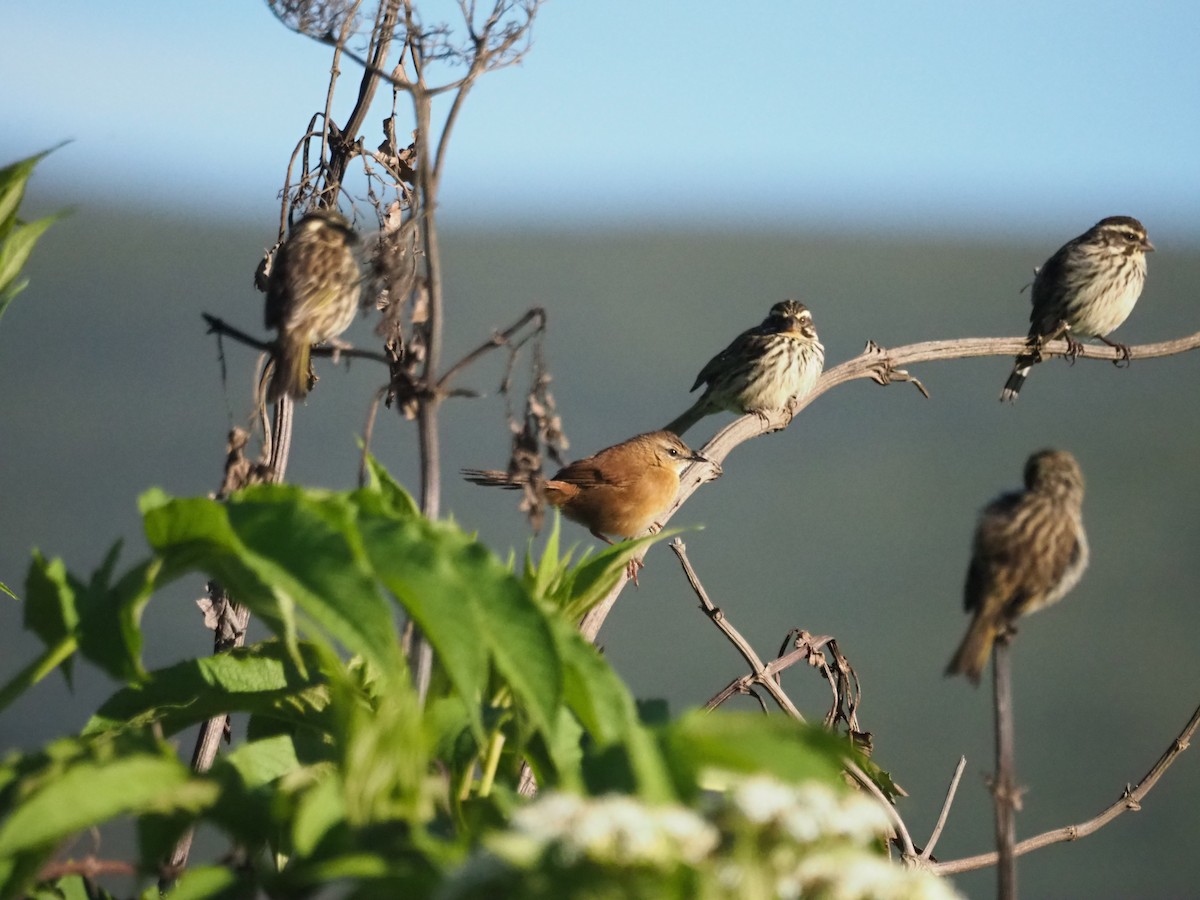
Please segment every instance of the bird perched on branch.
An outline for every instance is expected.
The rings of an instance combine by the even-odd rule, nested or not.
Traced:
[[[1036,272],[1031,294],[1032,304],[1029,335],[1034,350],[1018,356],[1000,397],[1001,401],[1015,401],[1032,366],[1041,361],[1040,346],[1050,340],[1065,336],[1072,356],[1082,347],[1077,339],[1096,337],[1122,352],[1118,363],[1129,360],[1129,347],[1107,338],[1130,314],[1142,291],[1146,275],[1146,254],[1155,249],[1148,239],[1146,229],[1138,220],[1127,216],[1115,216],[1103,219],[1086,232],[1063,245]]]
[[[945,674],[964,674],[977,684],[998,636],[1013,632],[1016,620],[1060,600],[1078,581],[1087,565],[1089,553],[1081,515],[1084,486],[1083,475],[1075,458],[1066,451],[1043,450],[1029,457],[1024,470],[1025,491],[1002,494],[983,510],[975,533],[973,551],[964,592],[964,607],[975,616]]]
[[[803,303],[789,299],[775,304],[761,324],[742,333],[727,347],[708,362],[700,372],[690,391],[694,391],[702,384],[706,384],[705,391],[693,405],[665,429],[681,435],[704,416],[723,410],[739,413],[784,409],[793,398],[802,398],[812,390],[822,371],[824,360],[824,349],[818,339],[810,313]]]
[[[613,544],[612,538],[629,539],[641,534],[656,524],[656,520],[667,511],[678,493],[681,474],[692,462],[708,462],[670,431],[657,431],[638,435],[564,467],[545,483],[547,500],[562,511],[563,515],[587,528],[593,535],[606,543]],[[465,469],[461,471],[467,480],[477,484],[517,489],[528,482],[529,475],[515,476],[505,471]]]
[[[335,210],[323,209],[310,212],[293,226],[287,238],[277,251],[271,265],[264,316],[266,327],[279,329],[273,358],[274,368],[267,394],[267,401],[273,403],[286,394],[300,401],[310,389],[310,350],[312,345],[334,340],[351,324],[358,306],[361,283],[361,272],[354,252],[357,236],[346,220]]]

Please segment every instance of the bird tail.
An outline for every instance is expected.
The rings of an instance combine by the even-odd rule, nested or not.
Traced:
[[[1029,356],[1018,356],[1013,370],[1005,384],[1000,397],[1000,402],[1014,402],[1018,399],[1019,393],[1033,365],[1038,361],[1034,358]]]
[[[466,480],[479,485],[500,487],[508,489],[519,489],[528,481],[503,470],[485,470],[465,468],[459,471]]]
[[[681,436],[701,419],[709,413],[707,397],[701,397],[691,407],[662,429],[673,433],[677,436]]]
[[[978,617],[971,625],[961,644],[945,671],[946,675],[964,674],[977,686],[989,658],[996,635],[996,629],[994,625]]]
[[[300,342],[290,346],[280,342],[273,358],[273,371],[267,395],[267,402],[272,405],[287,394],[296,400],[303,400],[309,389],[309,371],[310,349],[308,343]]]

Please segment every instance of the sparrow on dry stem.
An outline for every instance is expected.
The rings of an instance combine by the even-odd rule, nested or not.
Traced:
[[[286,241],[280,246],[271,265],[264,316],[266,327],[279,329],[274,354],[274,368],[267,394],[267,401],[272,404],[285,395],[301,401],[310,389],[310,349],[312,345],[334,340],[351,324],[358,306],[362,274],[354,252],[357,236],[346,220],[337,211],[324,209],[310,212],[293,226]]]
[[[1076,459],[1066,451],[1043,450],[1029,457],[1024,471],[1025,491],[1002,494],[983,510],[975,533],[973,551],[964,592],[964,607],[975,616],[945,674],[964,674],[977,685],[997,637],[1015,631],[1015,620],[1058,601],[1077,583],[1087,565],[1089,554],[1081,513],[1085,482]]]
[[[704,457],[692,450],[674,434],[665,430],[641,434],[565,466],[544,484],[547,500],[562,511],[563,515],[587,528],[591,534],[606,543],[613,544],[612,538],[630,539],[658,526],[656,520],[668,510],[678,493],[681,473],[693,462],[709,462]],[[500,470],[463,469],[462,473],[467,480],[477,484],[515,489],[528,482],[529,474],[514,475]],[[630,573],[636,583],[636,570],[640,565],[631,563]]]
[[[1082,346],[1077,339],[1096,337],[1122,352],[1118,363],[1129,360],[1129,347],[1107,339],[1107,335],[1121,325],[1130,314],[1142,291],[1146,275],[1146,254],[1155,249],[1148,239],[1146,229],[1138,220],[1127,216],[1115,216],[1103,219],[1086,232],[1065,244],[1037,269],[1032,288],[1031,325],[1028,336],[1033,345],[1032,351],[1018,356],[1000,397],[1001,401],[1015,401],[1032,366],[1041,361],[1040,347],[1049,340],[1066,337],[1072,358]]]
[[[822,371],[824,360],[824,349],[818,339],[810,313],[803,303],[789,299],[775,304],[761,324],[744,332],[703,367],[690,391],[694,391],[702,384],[706,384],[706,390],[691,407],[665,428],[681,435],[704,416],[724,410],[739,413],[784,409],[793,398],[802,398],[812,390]]]

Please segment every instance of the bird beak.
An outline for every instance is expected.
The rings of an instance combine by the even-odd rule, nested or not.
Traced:
[[[1154,246],[1149,240],[1148,238],[1144,238],[1140,246],[1144,252],[1154,252],[1156,248]]]
[[[705,457],[697,452],[693,451],[689,459],[689,461],[706,463],[710,461]]]

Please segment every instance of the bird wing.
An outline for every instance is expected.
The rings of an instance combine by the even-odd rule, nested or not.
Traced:
[[[271,272],[273,277],[268,277],[267,298],[264,307],[264,326],[269,329],[279,328],[286,313],[286,293],[282,277],[277,274],[286,268],[286,242],[279,245],[271,264]]]
[[[1058,326],[1063,313],[1061,300],[1052,296],[1053,290],[1060,289],[1064,282],[1063,271],[1071,242],[1059,248],[1037,271],[1031,291],[1030,336],[1037,336],[1052,333]]]
[[[729,344],[726,348],[716,355],[702,368],[690,390],[692,392],[727,370],[731,359],[738,359],[744,355],[744,348],[748,347],[755,338],[763,335],[760,325],[743,332]]]
[[[1080,564],[1084,551],[1076,521],[1050,499],[1034,494],[1005,494],[988,506],[982,514],[976,536],[975,550],[964,596],[967,609],[989,608],[1009,621],[1056,600],[1073,581],[1068,574]]]
[[[621,477],[611,473],[606,474],[597,462],[598,455],[570,463],[557,472],[552,480],[576,485],[581,487],[618,486],[629,483],[640,471],[629,472],[627,477]]]
[[[999,590],[1005,590],[998,582],[1006,571],[1011,570],[1015,548],[1007,526],[1023,495],[1017,491],[1000,496],[989,504],[981,514],[974,538],[973,550],[964,591],[964,608],[969,612],[985,608],[987,598]]]

